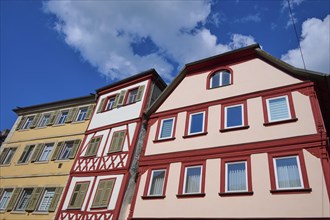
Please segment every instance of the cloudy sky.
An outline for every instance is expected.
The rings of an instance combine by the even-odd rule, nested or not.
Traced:
[[[96,89],[113,82],[151,68],[155,68],[168,84],[174,78],[184,64],[258,42],[265,51],[297,67],[303,67],[299,46],[300,43],[307,69],[326,73],[330,72],[329,59],[330,43],[330,0],[289,0],[298,34],[298,42],[291,19],[287,0],[264,0],[256,1],[250,0],[186,1],[58,1],[17,1],[1,0],[1,102],[0,129],[11,128],[17,116],[10,110],[17,106],[21,107],[87,95]]]

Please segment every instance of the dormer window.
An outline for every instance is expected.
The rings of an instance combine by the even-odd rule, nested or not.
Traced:
[[[209,78],[209,88],[215,88],[225,86],[232,84],[232,75],[230,71],[226,69],[221,69],[223,70],[219,70],[211,74]]]

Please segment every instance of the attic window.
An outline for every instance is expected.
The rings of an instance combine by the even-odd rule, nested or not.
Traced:
[[[208,78],[208,88],[210,89],[225,86],[232,84],[232,73],[230,70],[226,69],[220,69],[210,74]]]

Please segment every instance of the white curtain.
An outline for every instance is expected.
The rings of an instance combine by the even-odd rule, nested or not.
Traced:
[[[297,165],[281,165],[277,166],[277,173],[278,187],[281,188],[282,188],[301,187],[301,183],[299,174],[298,167]]]
[[[153,173],[153,177],[150,190],[150,195],[162,195],[163,193],[163,187],[164,181],[165,171],[157,171]]]
[[[245,165],[243,164],[241,165],[244,165],[244,169],[228,169],[228,191],[242,191],[246,190],[246,176]]]

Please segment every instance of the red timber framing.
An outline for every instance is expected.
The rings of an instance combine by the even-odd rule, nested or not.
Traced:
[[[131,177],[129,170],[132,164],[132,160],[138,140],[140,130],[142,126],[142,119],[151,94],[151,85],[153,84],[157,86],[162,90],[167,86],[154,69],[152,69],[123,80],[111,85],[96,90],[98,97],[97,104],[101,101],[99,96],[106,94],[143,82],[146,82],[142,103],[142,107],[139,111],[139,116],[134,119],[111,124],[93,129],[85,131],[85,137],[80,147],[71,170],[68,182],[63,194],[68,196],[70,185],[78,178],[87,177],[83,179],[89,179],[91,188],[90,192],[86,197],[87,204],[84,210],[63,210],[63,206],[65,201],[65,196],[61,200],[55,219],[85,220],[88,219],[99,220],[118,219],[123,202],[128,183]],[[95,195],[91,195],[96,191],[98,177],[102,177],[108,179],[108,176],[113,176],[109,178],[114,178],[119,175],[123,176],[120,186],[117,199],[113,210],[108,210],[108,207],[104,208],[99,208],[88,210],[92,203]],[[110,136],[114,129],[121,126],[125,127],[126,132],[125,143],[128,143],[128,150],[111,153],[106,153],[111,141]],[[102,153],[100,149],[96,157],[86,157],[82,155],[87,145],[86,141],[99,134],[104,135],[101,143]],[[129,124],[135,124],[135,130],[129,129]],[[87,163],[92,163],[92,169],[88,169]],[[118,179],[114,183],[119,184]],[[97,110],[95,107],[94,112]],[[124,107],[122,107],[124,112]],[[91,122],[89,122],[89,127]]]

